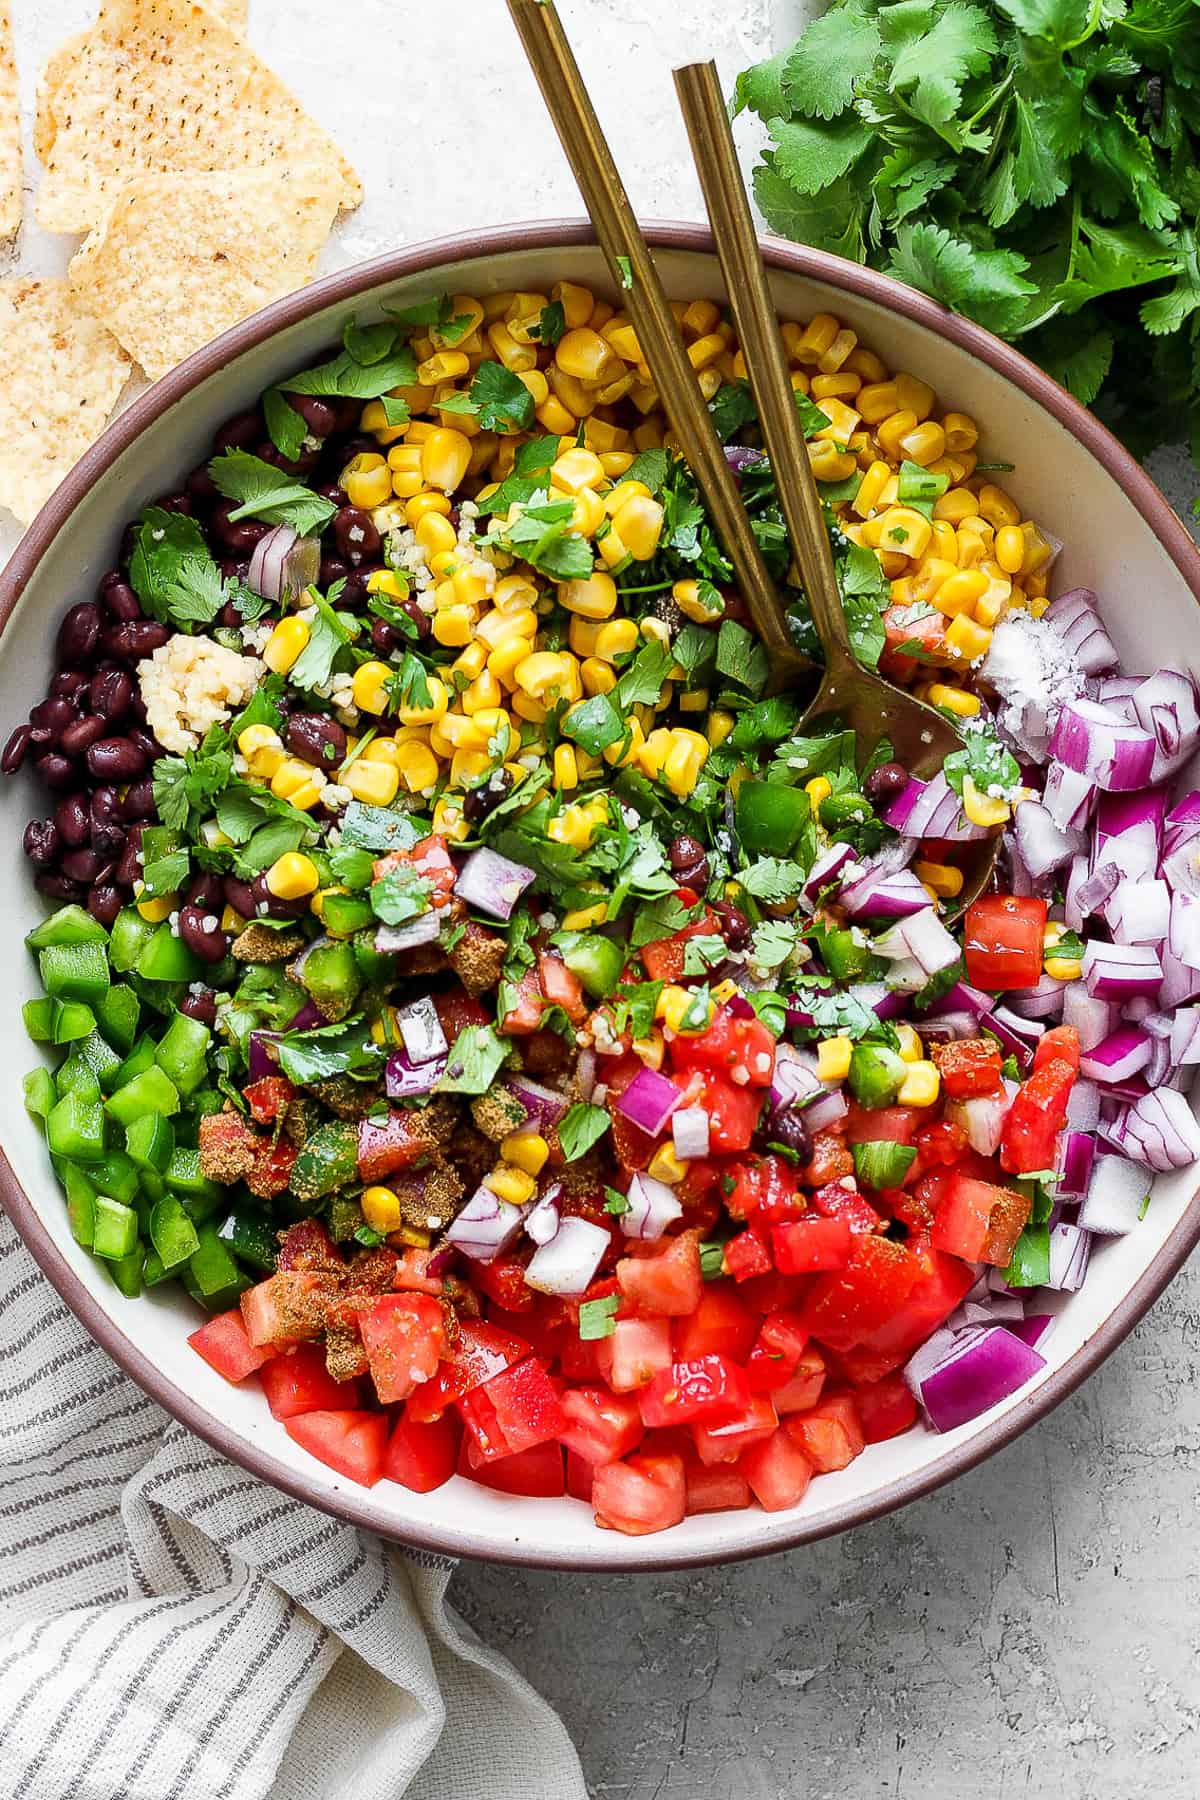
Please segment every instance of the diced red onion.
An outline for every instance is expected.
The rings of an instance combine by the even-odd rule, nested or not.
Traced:
[[[987,831],[966,821],[962,811],[961,798],[950,786],[941,771],[928,784],[913,776],[884,814],[884,821],[906,838],[940,838],[958,842],[978,840],[988,836]]]
[[[1166,816],[1164,830],[1164,847],[1169,853],[1183,843],[1190,842],[1200,836],[1200,790],[1192,790],[1175,804]]]
[[[883,1020],[890,1020],[901,1016],[906,1011],[906,995],[891,992],[884,983],[854,983],[847,990],[848,994]]]
[[[777,1044],[774,1069],[769,1094],[769,1102],[774,1109],[783,1108],[823,1091],[825,1086],[817,1075],[815,1059],[809,1054],[785,1042]]]
[[[1082,981],[1068,982],[1063,1001],[1063,1023],[1074,1027],[1079,1035],[1081,1049],[1085,1052],[1092,1050],[1107,1037],[1115,1021],[1115,1012],[1111,1003],[1091,996]]]
[[[1081,1076],[1073,1085],[1067,1104],[1066,1121],[1067,1128],[1086,1132],[1094,1129],[1099,1119],[1101,1094],[1099,1085]]]
[[[1163,967],[1160,955],[1154,947],[1147,945],[1109,944],[1090,939],[1085,948],[1081,966],[1083,978],[1089,993],[1098,999],[1123,1001],[1137,994],[1154,995],[1163,977]]]
[[[1093,701],[1075,698],[1062,704],[1050,743],[1050,754],[1078,773],[1086,775],[1104,790],[1125,790],[1143,787],[1150,778],[1156,747],[1154,737],[1144,729],[1126,724],[1117,714]]]
[[[1078,1291],[1083,1285],[1090,1261],[1091,1233],[1072,1224],[1058,1224],[1051,1228],[1049,1242],[1049,1274],[1046,1286],[1058,1291],[1071,1292]]]
[[[1090,1132],[1068,1130],[1062,1135],[1059,1166],[1061,1171],[1058,1192],[1063,1198],[1080,1198],[1086,1193],[1090,1180],[1095,1152],[1095,1140]]]
[[[1172,1064],[1190,1066],[1200,1064],[1200,1006],[1193,1006],[1177,1009],[1173,1016],[1170,1042]]]
[[[672,1135],[675,1154],[682,1162],[705,1158],[709,1155],[710,1143],[710,1131],[708,1114],[705,1108],[698,1106],[689,1106],[676,1111],[672,1118]]]
[[[1105,838],[1095,849],[1092,868],[1115,867],[1120,878],[1139,880],[1157,878],[1159,873],[1159,851],[1157,835],[1151,822],[1146,822],[1118,835]]]
[[[1062,866],[1083,848],[1079,832],[1063,830],[1055,821],[1045,806],[1030,800],[1018,804],[1015,814],[1015,835],[1020,854],[1032,877],[1039,880]]]
[[[399,926],[382,925],[376,930],[375,947],[380,954],[399,953],[434,942],[439,936],[441,920],[440,915],[435,909],[430,910]]]
[[[1127,1153],[1157,1172],[1183,1168],[1200,1159],[1200,1127],[1185,1096],[1171,1088],[1159,1087],[1135,1102],[1126,1115],[1123,1142]]]
[[[558,1296],[575,1296],[583,1293],[590,1284],[611,1241],[608,1233],[603,1227],[575,1215],[562,1218],[558,1231],[550,1241],[538,1247],[525,1270],[526,1285],[542,1293]]]
[[[1066,989],[1071,984],[1043,973],[1033,988],[1015,991],[1009,996],[1008,1004],[1012,1011],[1022,1018],[1042,1021],[1057,1020],[1061,1017]]]
[[[1200,973],[1174,955],[1168,944],[1162,950],[1163,980],[1158,992],[1157,1001],[1160,1008],[1173,1009],[1182,1003],[1188,1002],[1200,995]]]
[[[271,604],[286,606],[295,600],[318,580],[322,550],[319,539],[299,536],[290,525],[277,525],[258,541],[251,556],[246,575],[247,586]]]
[[[971,986],[963,981],[957,981],[931,1009],[931,1016],[940,1016],[952,1012],[969,1012],[977,1019],[990,1012],[994,1003],[994,996]]]
[[[1045,1367],[1045,1358],[1002,1325],[977,1327],[956,1334],[940,1361],[917,1381],[918,1396],[932,1427],[939,1431],[948,1431],[969,1422],[1010,1396]]]
[[[648,1067],[642,1067],[615,1103],[614,1110],[651,1137],[657,1137],[664,1129],[673,1112],[681,1105],[683,1096],[679,1087],[667,1077]]]
[[[1162,782],[1182,767],[1200,740],[1200,716],[1195,685],[1190,675],[1180,670],[1161,669],[1141,683],[1131,698],[1138,723],[1155,738],[1156,751],[1150,775],[1151,781]]]
[[[745,468],[766,460],[766,453],[761,449],[746,446],[727,444],[724,448],[725,460],[737,476]]]
[[[847,865],[856,863],[856,854],[852,847],[844,842],[830,845],[818,855],[801,891],[808,900],[815,902],[821,892],[838,881]]]
[[[912,957],[904,957],[890,962],[883,982],[889,993],[907,996],[921,991],[929,981],[923,966]]]
[[[396,1010],[396,1025],[411,1064],[418,1065],[444,1057],[449,1045],[433,1002],[429,997],[423,997]]]
[[[1145,1066],[1144,1074],[1148,1084],[1152,1089],[1167,1084],[1172,1070],[1169,1039],[1153,1038],[1151,1042],[1151,1054]]]
[[[933,1332],[918,1349],[901,1370],[902,1378],[916,1399],[920,1400],[920,1382],[938,1366],[954,1343],[955,1333],[943,1325]]]
[[[415,1064],[406,1049],[397,1049],[388,1056],[385,1073],[385,1090],[390,1099],[413,1098],[433,1092],[447,1068],[448,1054]]]
[[[988,1095],[950,1103],[946,1109],[946,1116],[962,1128],[972,1149],[981,1155],[988,1156],[994,1155],[1000,1146],[1004,1120],[1009,1109],[1008,1096]]]
[[[1015,1292],[995,1293],[988,1290],[985,1298],[974,1300],[968,1298],[950,1317],[947,1322],[951,1329],[956,1331],[981,1325],[1000,1324],[1011,1324],[1024,1318],[1023,1302]]]
[[[1106,915],[1112,928],[1115,942],[1125,945],[1159,945],[1166,938],[1173,914],[1172,899],[1166,883],[1159,880],[1133,881],[1124,878],[1115,889]],[[1175,905],[1191,905],[1197,910],[1193,924],[1193,940],[1200,955],[1200,945],[1195,941],[1200,932],[1200,901],[1192,901],[1184,896],[1175,896]]]
[[[1090,679],[1088,683],[1088,692],[1091,697],[1120,714],[1130,723],[1136,723],[1131,697],[1143,678],[1117,675]]]
[[[506,1084],[509,1090],[525,1108],[529,1122],[534,1124],[541,1131],[555,1127],[567,1111],[569,1103],[567,1096],[524,1075],[508,1077]]]
[[[1131,1232],[1138,1222],[1149,1184],[1145,1169],[1123,1156],[1105,1154],[1096,1156],[1088,1191],[1079,1209],[1078,1224],[1085,1230],[1103,1236],[1120,1236]]]
[[[1096,801],[1098,791],[1095,782],[1088,777],[1057,762],[1051,764],[1047,770],[1041,803],[1057,827],[1064,832],[1081,830],[1086,827]],[[1025,808],[1027,802],[1018,807],[1018,817]]]
[[[1108,1087],[1127,1079],[1145,1067],[1150,1055],[1151,1039],[1141,1028],[1131,1025],[1119,1026],[1098,1045],[1082,1055],[1080,1069],[1084,1076]]]
[[[920,1024],[920,1035],[928,1042],[944,1043],[960,1038],[978,1037],[980,1028],[978,1015],[972,1012],[959,1010],[926,1016]]]
[[[1130,831],[1150,829],[1156,847],[1161,843],[1167,799],[1164,789],[1152,789],[1131,793],[1109,793],[1101,797],[1096,820],[1096,839],[1102,845],[1109,837],[1123,836]]]
[[[849,1109],[845,1094],[839,1089],[823,1095],[804,1108],[803,1116],[813,1133],[826,1130],[846,1116]]]
[[[638,1173],[632,1177],[628,1191],[628,1208],[620,1217],[621,1231],[628,1237],[651,1241],[660,1238],[668,1225],[682,1216],[683,1208],[671,1187],[649,1175]]]
[[[256,1030],[249,1034],[247,1046],[248,1080],[253,1083],[278,1073],[278,1060],[275,1045],[275,1035]]]
[[[923,909],[900,921],[875,940],[873,947],[878,954],[890,959],[911,958],[918,962],[929,978],[959,961],[960,949],[956,940],[941,922],[927,897]]]
[[[1060,595],[1043,616],[1071,651],[1084,675],[1096,675],[1115,667],[1119,660],[1116,648],[1104,627],[1097,610],[1097,597],[1093,590],[1079,587]]]
[[[843,889],[839,899],[849,916],[856,918],[865,916],[902,920],[929,908],[929,893],[913,871],[905,869],[887,875],[876,873],[870,874]]]
[[[502,921],[508,921],[523,892],[535,879],[534,871],[485,847],[473,851],[465,860],[455,880],[455,894],[474,909]]]
[[[1054,1326],[1055,1316],[1050,1314],[1028,1315],[1020,1321],[1013,1321],[1006,1328],[1025,1344],[1034,1349],[1039,1349]]]
[[[1184,893],[1176,893],[1169,899],[1169,930],[1165,932],[1172,955],[1189,968],[1200,970],[1200,898]],[[1166,884],[1158,883],[1165,890]]]
[[[1015,1055],[1022,1070],[1027,1068],[1032,1058],[1032,1052],[1046,1028],[1041,1022],[1024,1018],[1016,1014],[1009,1007],[997,1005],[984,1023],[984,1027],[997,1037],[1007,1052]]]
[[[559,1232],[561,1221],[560,1202],[562,1191],[562,1183],[555,1183],[539,1198],[525,1217],[524,1228],[527,1236],[538,1245],[548,1244]]]
[[[464,1255],[481,1262],[490,1262],[509,1248],[518,1236],[529,1207],[515,1205],[501,1198],[485,1185],[480,1185],[444,1233],[444,1241],[454,1244]],[[606,1246],[609,1234],[603,1233]]]

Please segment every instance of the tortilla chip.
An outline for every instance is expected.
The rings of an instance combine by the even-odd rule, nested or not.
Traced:
[[[336,172],[342,208],[357,207],[363,195],[359,179],[331,139],[304,110],[275,74],[226,26],[195,0],[108,0],[51,100],[55,130],[38,199],[37,218],[46,229],[75,232],[98,226],[124,181],[143,173],[206,172],[280,164]]]
[[[128,378],[131,363],[113,336],[81,306],[65,279],[18,278],[0,281],[0,503],[27,524],[103,428]]]
[[[249,314],[308,281],[338,209],[340,179],[334,170],[294,170],[279,166],[211,174],[159,174],[138,176],[120,191],[104,222],[72,259],[68,276],[82,301],[153,379]]]
[[[0,244],[15,236],[20,227],[22,215],[22,164],[17,76],[10,11],[8,0],[0,0]]]
[[[43,163],[47,160],[57,134],[58,122],[55,108],[57,95],[79,58],[82,47],[91,35],[90,28],[74,34],[55,49],[47,60],[38,83],[33,131],[33,143],[36,155]],[[206,9],[240,36],[245,31],[248,10],[247,0],[203,0]]]

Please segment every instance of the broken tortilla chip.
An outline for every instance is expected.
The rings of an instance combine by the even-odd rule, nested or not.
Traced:
[[[361,182],[338,148],[277,77],[231,29],[195,0],[108,0],[52,95],[53,135],[37,205],[37,219],[47,230],[80,231],[99,225],[122,183],[141,173],[207,172],[281,164],[336,173],[341,208],[350,209],[362,201]]]
[[[0,0],[0,244],[14,237],[20,228],[22,213],[22,165],[17,76],[9,0]]]
[[[69,266],[69,278],[81,301],[112,333],[152,379],[159,376],[242,318],[308,282],[338,209],[340,184],[337,172],[276,167],[207,174],[155,174],[136,177],[119,192],[102,226],[91,235]]]
[[[113,335],[84,309],[65,279],[20,278],[0,281],[0,503],[27,524],[88,447],[100,434],[130,374],[130,362]]]

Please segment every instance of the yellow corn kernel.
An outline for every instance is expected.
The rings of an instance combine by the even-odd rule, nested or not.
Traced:
[[[710,746],[699,734],[677,729],[673,734],[673,742],[662,767],[662,779],[677,797],[686,798],[692,791],[709,754]]]
[[[855,398],[862,385],[861,377],[851,372],[843,372],[816,375],[809,384],[812,398],[817,401],[829,398],[848,400]]]
[[[608,693],[616,686],[617,676],[612,666],[594,657],[587,657],[581,665],[580,673],[583,689],[589,696]]]
[[[841,1035],[817,1042],[817,1075],[822,1082],[832,1082],[844,1080],[849,1074],[852,1052],[852,1040]]]
[[[574,495],[585,489],[594,489],[605,479],[603,467],[597,455],[586,449],[573,447],[555,460],[550,469],[550,482],[565,493]]]
[[[367,580],[367,591],[371,594],[382,594],[394,600],[401,601],[407,597],[408,591],[407,581],[403,577],[388,569],[374,570]]]
[[[901,408],[876,427],[875,435],[881,447],[892,460],[898,462],[902,459],[901,440],[914,430],[918,422],[916,415],[910,410]]]
[[[472,641],[475,618],[474,607],[453,604],[441,608],[435,613],[432,623],[432,635],[437,642],[447,647],[464,647]]]
[[[973,450],[978,442],[979,434],[978,424],[969,416],[958,412],[949,412],[944,415],[942,422],[946,437],[947,451],[954,453]]]
[[[565,609],[586,619],[601,621],[611,618],[617,607],[617,591],[615,582],[607,572],[597,570],[591,576],[562,583],[559,587],[559,598]]]
[[[973,663],[986,655],[992,641],[992,631],[988,628],[981,626],[964,613],[960,613],[952,619],[946,631],[945,645],[955,656]]]
[[[957,535],[953,526],[947,521],[935,519],[932,524],[931,542],[927,555],[934,555],[955,566],[958,558]]]
[[[836,339],[841,328],[840,323],[832,314],[817,313],[808,323],[794,343],[792,354],[793,360],[809,365],[815,365],[829,351]]]
[[[900,407],[913,412],[918,421],[925,420],[933,409],[935,397],[933,388],[926,382],[908,373],[900,371],[893,378]]]
[[[857,346],[857,335],[849,328],[840,328],[836,334],[830,345],[818,358],[818,367],[825,378],[836,375]]]
[[[887,380],[877,383],[871,383],[861,388],[856,398],[859,414],[868,425],[877,426],[899,410],[899,399],[895,383]],[[917,423],[914,415],[913,426]]]
[[[533,1198],[536,1192],[536,1182],[533,1176],[521,1168],[508,1164],[499,1164],[486,1178],[485,1184],[501,1199],[513,1205],[524,1205]]]
[[[953,898],[962,890],[964,877],[962,871],[952,866],[918,860],[915,865],[915,872],[922,883],[940,897]]]
[[[532,1177],[537,1177],[549,1158],[549,1146],[545,1138],[533,1130],[512,1133],[501,1141],[500,1152],[506,1163]]]
[[[635,560],[641,562],[650,560],[656,553],[661,537],[664,519],[664,507],[657,501],[650,497],[636,496],[626,502],[614,516],[613,528]]]
[[[987,590],[974,605],[974,617],[977,623],[986,627],[992,627],[1009,611],[1014,602],[1012,582],[1006,578],[1002,581],[991,579]]]
[[[586,619],[578,615],[572,615],[568,627],[568,643],[571,650],[583,659],[594,655],[598,636],[603,627],[602,622]]]
[[[841,445],[847,445],[859,426],[860,414],[836,398],[826,398],[819,403],[819,410],[829,419],[829,424],[816,434],[816,441],[828,441]]]
[[[1001,568],[1009,575],[1020,573],[1025,557],[1026,548],[1024,536],[1019,526],[1008,524],[1002,526],[997,530],[995,544],[995,557]]]
[[[144,920],[151,923],[160,923],[168,919],[180,904],[178,893],[164,895],[136,901],[137,911]]]
[[[567,329],[577,329],[588,324],[592,317],[595,301],[594,296],[590,290],[580,285],[567,282],[554,284],[551,290],[551,300],[562,304]]]
[[[985,483],[980,489],[978,496],[978,510],[982,517],[997,529],[1007,526],[1019,526],[1021,517],[1020,509],[1008,494],[1001,488],[991,483]]]
[[[945,435],[941,426],[932,420],[925,420],[900,440],[900,447],[905,457],[923,467],[928,467],[941,458],[945,450]]]
[[[280,621],[274,628],[262,652],[262,661],[276,674],[286,674],[297,661],[309,642],[310,634],[309,625],[303,620],[293,615]]]
[[[908,1071],[897,1096],[897,1104],[909,1106],[926,1107],[936,1104],[940,1093],[940,1077],[936,1066],[930,1061],[921,1060],[908,1064]]]
[[[989,828],[1005,823],[1011,815],[1010,805],[1005,800],[994,798],[982,792],[976,785],[970,775],[964,775],[962,795],[963,813],[970,823],[985,828]]]
[[[390,805],[395,798],[400,786],[400,774],[398,768],[382,762],[369,762],[360,758],[339,776],[340,784],[347,788],[356,799],[366,804],[382,806]]]
[[[628,617],[610,620],[598,626],[589,653],[608,663],[614,662],[618,657],[632,651],[639,643],[639,631],[636,623]]]
[[[370,661],[359,666],[354,674],[352,682],[353,703],[360,710],[376,716],[386,713],[388,702],[388,686],[395,672],[387,665],[378,661]]]
[[[889,465],[881,459],[872,461],[865,474],[854,499],[851,503],[852,510],[865,520],[881,502],[884,491],[892,477],[893,473]]]
[[[280,899],[293,900],[315,893],[319,885],[319,873],[311,858],[299,852],[287,852],[280,856],[266,872],[265,881],[269,892]]]
[[[832,795],[832,786],[830,782],[823,774],[809,781],[805,786],[805,791],[809,798],[814,815],[822,803]]]
[[[965,568],[956,570],[939,584],[932,598],[939,611],[951,617],[968,615],[988,590],[988,577],[977,568]]]
[[[603,760],[612,766],[625,767],[635,763],[646,740],[646,735],[642,722],[635,717],[628,720],[628,733],[626,737],[608,746],[603,752]]]
[[[438,348],[456,347],[461,348],[471,336],[478,331],[486,316],[484,305],[478,298],[464,294],[451,295],[445,327],[431,326],[428,333],[432,342]]]
[[[437,758],[429,747],[417,741],[409,740],[399,746],[396,759],[399,776],[409,792],[421,792],[435,785],[439,776],[439,764]]]
[[[360,422],[363,430],[374,435],[379,443],[386,447],[404,438],[408,428],[407,423],[393,425],[388,423],[386,411],[381,400],[373,400],[364,407]]]
[[[500,706],[503,696],[499,683],[494,675],[483,666],[485,656],[481,655],[479,671],[462,694],[460,702],[463,712],[469,716]],[[483,645],[472,645],[470,649],[484,651]]]
[[[894,1027],[898,1040],[898,1053],[903,1061],[911,1064],[920,1061],[924,1056],[924,1048],[921,1038],[912,1025],[906,1022],[899,1022]]]
[[[710,691],[706,688],[684,690],[678,697],[678,705],[681,712],[707,713],[709,707]]]
[[[964,519],[973,515],[976,509],[976,500],[974,495],[965,487],[951,487],[934,502],[933,512],[935,520],[943,520],[953,525],[958,525]]]
[[[573,791],[579,784],[579,774],[577,758],[574,747],[568,744],[560,744],[555,750],[553,760],[553,776],[555,789],[562,792]]]
[[[1048,596],[1038,596],[1031,599],[1029,608],[1031,615],[1035,618],[1041,618],[1049,608],[1050,602]]]
[[[656,1007],[656,1018],[667,1029],[678,1035],[698,1035],[707,1029],[712,1017],[713,1004],[711,996],[676,985],[666,985],[660,995]]]
[[[277,732],[265,724],[249,726],[239,735],[237,747],[239,752],[246,760],[249,775],[268,781],[284,758],[282,742]]]
[[[707,590],[696,580],[686,579],[675,583],[672,588],[672,598],[686,617],[700,624],[716,624],[723,614],[724,603],[719,594],[707,583]]]
[[[564,808],[562,812],[550,819],[546,827],[546,835],[552,840],[574,848],[584,849],[590,846],[596,834],[596,821],[589,817],[581,806],[573,804]]]
[[[516,684],[524,695],[538,702],[565,697],[570,684],[565,659],[561,654],[543,651],[536,651],[526,654],[514,671]]]
[[[501,320],[497,320],[488,327],[487,338],[496,357],[511,373],[519,374],[537,367],[537,351],[535,347],[519,344]]]
[[[306,811],[318,804],[326,782],[325,774],[294,758],[285,758],[273,775],[271,782],[271,791],[278,798],[285,799],[298,809]]]
[[[725,351],[725,341],[718,333],[709,333],[689,345],[686,354],[693,368],[698,372],[706,369]]]
[[[577,420],[553,393],[536,411],[536,418],[545,431],[552,435],[564,435],[575,431]]]
[[[612,518],[633,498],[651,498],[649,487],[637,480],[627,480],[616,483],[602,495],[606,513]]]
[[[605,369],[614,353],[599,332],[586,325],[565,332],[555,348],[554,360],[556,368],[569,377],[581,382],[596,380]]]
[[[836,443],[820,437],[809,442],[806,447],[809,461],[815,478],[823,482],[838,482],[849,479],[857,467],[857,458],[851,453],[841,451]]]
[[[921,557],[929,545],[932,533],[931,522],[914,509],[902,506],[893,506],[883,515],[880,528],[879,547],[891,554],[898,554],[914,559]]]
[[[888,373],[886,367],[877,355],[858,344],[846,360],[844,368],[858,374],[865,383],[881,383],[887,379]]]
[[[439,429],[433,431],[422,445],[421,475],[427,484],[448,493],[454,491],[465,477],[471,460],[471,446],[468,438],[461,430]]]
[[[396,717],[402,725],[432,725],[446,716],[449,700],[449,691],[441,679],[435,676],[429,676],[426,683],[430,699],[424,706],[415,703],[401,704],[397,709]]]
[[[654,1154],[646,1172],[652,1177],[672,1187],[681,1182],[688,1171],[690,1164],[678,1158],[671,1142],[667,1141],[661,1144]]]
[[[573,496],[574,508],[570,522],[570,527],[584,537],[592,538],[604,522],[606,515],[601,497],[591,489],[585,488]]]
[[[389,500],[392,494],[391,472],[384,457],[376,454],[362,454],[354,458],[342,473],[340,480],[351,505],[367,511]]]
[[[365,1223],[373,1231],[385,1235],[398,1229],[402,1225],[401,1203],[395,1192],[386,1186],[374,1185],[363,1190],[360,1202]]]
[[[673,744],[673,734],[667,727],[658,727],[650,732],[638,751],[638,763],[641,770],[649,779],[655,779],[660,773]]]
[[[452,382],[469,373],[471,359],[458,350],[436,352],[417,367],[417,381],[422,386],[435,387],[448,382]]]
[[[924,604],[932,600],[940,588],[956,571],[954,564],[937,556],[927,555],[907,580],[908,596],[896,592],[897,583],[893,583],[892,602],[898,604],[908,601]]]
[[[596,925],[604,923],[607,917],[607,903],[602,900],[590,906],[570,910],[563,915],[562,925],[564,930],[587,930]]]
[[[690,302],[686,307],[680,320],[685,334],[694,339],[701,339],[715,331],[720,322],[720,310],[715,303],[707,299],[698,299]]]
[[[234,841],[222,831],[214,818],[203,822],[200,826],[199,831],[200,840],[206,848],[214,850],[231,848]]]
[[[462,841],[470,837],[472,829],[462,810],[461,801],[455,797],[444,795],[436,801],[433,811],[432,822],[434,832],[452,841]]]
[[[931,705],[965,718],[977,716],[981,709],[981,702],[978,696],[958,687],[942,683],[932,683],[928,690],[927,699]]]

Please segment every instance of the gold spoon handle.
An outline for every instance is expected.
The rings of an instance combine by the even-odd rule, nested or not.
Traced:
[[[687,355],[651,254],[640,229],[554,6],[546,0],[507,0],[510,11],[615,280],[623,288],[622,305],[632,321],[645,362],[650,366],[672,429],[707,502],[720,539],[733,566],[735,579],[767,650],[798,659],[778,606],[777,596]]]
[[[774,305],[762,265],[758,240],[714,63],[689,64],[675,71],[675,82],[707,208],[787,527],[829,670],[842,661],[856,667],[836,579],[828,535],[791,384]]]

